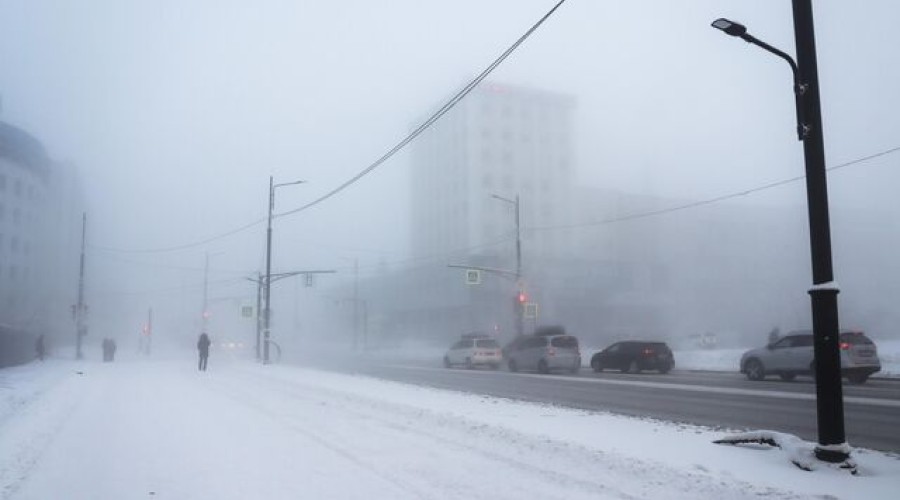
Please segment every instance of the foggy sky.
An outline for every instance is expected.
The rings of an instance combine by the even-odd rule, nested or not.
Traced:
[[[233,280],[214,291],[219,296],[252,295],[252,284],[239,279],[262,268],[264,224],[213,243],[177,252],[151,253],[112,252],[107,249],[148,250],[188,244],[223,233],[265,217],[269,174],[279,183],[302,179],[306,184],[278,189],[276,212],[295,208],[321,196],[368,165],[407,133],[416,120],[480,71],[556,2],[543,0],[394,2],[190,1],[0,1],[0,119],[34,133],[56,159],[71,161],[82,173],[90,223],[91,290],[95,301],[108,297],[135,297],[131,305],[159,300],[156,291],[193,290],[201,283],[204,254],[210,252],[211,281]],[[803,174],[802,145],[796,140],[790,70],[782,60],[709,27],[713,19],[724,16],[744,23],[755,36],[792,54],[794,50],[790,1],[570,1],[491,76],[490,81],[537,87],[576,97],[576,163],[579,183],[688,200],[712,197]],[[900,145],[900,65],[897,60],[899,5],[888,0],[851,3],[832,0],[814,2],[827,160],[831,166]],[[403,152],[352,187],[312,210],[276,220],[276,270],[331,268],[347,271],[358,258],[364,272],[408,258],[409,155]],[[874,210],[890,218],[900,215],[893,192],[900,177],[895,154],[829,175],[833,211]],[[735,200],[738,204],[805,205],[802,183]],[[896,235],[878,235],[870,244],[896,244]],[[884,263],[894,278],[898,264]],[[199,309],[201,304],[188,302],[178,307]]]

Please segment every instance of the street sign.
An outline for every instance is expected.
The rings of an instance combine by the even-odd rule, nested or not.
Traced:
[[[241,311],[241,313],[242,317],[249,318],[253,317],[254,310],[254,306],[242,306]]]
[[[524,316],[527,318],[537,318],[538,312],[538,304],[533,302],[525,304]]]
[[[477,285],[481,283],[481,274],[480,270],[474,269],[466,269],[466,285]]]

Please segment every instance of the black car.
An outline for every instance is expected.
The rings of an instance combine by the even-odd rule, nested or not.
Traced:
[[[625,341],[618,342],[595,354],[591,360],[591,367],[596,373],[606,369],[613,369],[629,373],[638,373],[644,370],[656,370],[663,374],[669,372],[674,366],[674,358],[671,350],[665,342],[638,341]]]

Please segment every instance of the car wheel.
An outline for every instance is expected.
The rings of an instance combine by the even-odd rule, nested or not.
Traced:
[[[541,359],[538,364],[537,369],[538,373],[545,374],[549,373],[549,367],[546,361],[547,360]]]
[[[789,382],[793,381],[796,377],[795,373],[784,372],[779,374],[780,378],[785,382]]]
[[[445,368],[451,368],[451,366],[452,366],[448,357],[446,355],[443,359],[443,364]]]
[[[627,373],[635,374],[640,373],[641,370],[637,361],[635,360],[636,361],[631,361],[626,370]]]
[[[862,384],[866,382],[869,377],[869,374],[853,374],[847,376],[848,381],[853,384]]]
[[[474,366],[472,362],[471,358],[466,358],[465,365],[466,369],[470,369],[469,370],[473,369]]]
[[[672,365],[664,365],[658,370],[660,374],[667,374],[672,369]]]
[[[516,372],[518,371],[518,367],[516,362],[513,358],[508,361],[508,367],[511,372]]]
[[[746,362],[745,371],[746,375],[749,380],[758,381],[763,380],[765,376],[765,372],[762,363],[756,359],[752,359]]]
[[[580,359],[574,362],[572,368],[571,366],[570,372],[573,374],[578,374],[581,368],[581,363]]]
[[[602,372],[603,368],[602,363],[601,365],[600,360],[595,358],[591,360],[591,367],[594,372]]]

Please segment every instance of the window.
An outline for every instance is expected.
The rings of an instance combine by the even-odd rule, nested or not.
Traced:
[[[813,344],[813,335],[806,335],[793,338],[792,347],[811,347]]]
[[[542,337],[537,337],[533,338],[528,338],[523,344],[522,348],[524,349],[537,348],[546,346],[546,338]]]
[[[476,346],[480,348],[498,348],[499,346],[497,342],[495,340],[491,339],[486,339],[488,340],[479,340],[476,342]]]
[[[562,336],[560,337],[555,337],[551,339],[551,345],[555,347],[570,349],[578,349],[578,342],[576,338],[571,336]]]
[[[787,337],[780,340],[772,346],[777,349],[788,348],[793,346],[793,341],[794,337]]]

